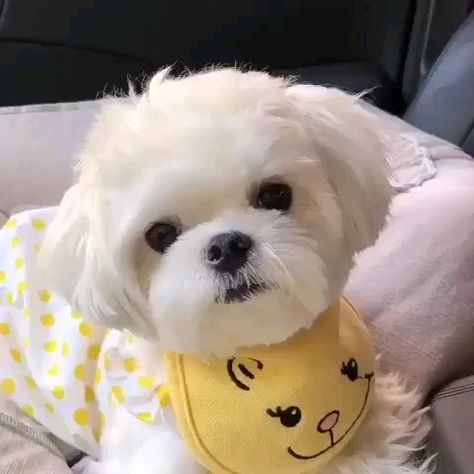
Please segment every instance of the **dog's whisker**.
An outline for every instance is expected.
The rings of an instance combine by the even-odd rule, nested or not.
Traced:
[[[288,283],[291,290],[293,290],[295,286],[295,283],[288,269],[281,259],[268,244],[264,245],[265,250],[280,269],[283,273]]]

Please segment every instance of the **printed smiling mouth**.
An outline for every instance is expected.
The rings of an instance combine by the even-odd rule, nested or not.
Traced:
[[[362,415],[364,411],[367,404],[370,391],[371,384],[374,374],[370,373],[365,375],[364,377],[367,381],[367,388],[363,404],[359,413],[355,419],[349,427],[338,440],[334,441],[334,438],[332,430],[329,432],[331,437],[331,444],[326,448],[313,455],[302,455],[297,453],[290,447],[287,448],[288,453],[295,458],[301,460],[310,460],[315,458],[324,454],[342,441],[352,429],[355,425]]]

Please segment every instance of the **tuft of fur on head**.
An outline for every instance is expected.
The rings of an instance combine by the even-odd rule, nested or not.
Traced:
[[[408,390],[406,383],[400,375],[392,373],[388,374],[377,374],[375,381],[374,399],[366,418],[344,451],[326,466],[320,474],[430,474],[434,472],[435,464],[434,456],[428,459],[424,456],[416,456],[423,451],[426,440],[432,426],[428,413],[429,407],[422,408],[423,398],[417,390]]]
[[[178,78],[170,78],[166,69],[152,78],[144,95],[105,103],[79,160],[77,182],[66,194],[43,247],[43,261],[53,283],[88,319],[111,327],[126,328],[144,337],[158,338],[165,349],[206,354],[227,354],[242,346],[280,342],[306,326],[340,296],[352,264],[354,254],[374,243],[384,224],[391,194],[388,182],[384,138],[378,119],[360,105],[359,98],[331,88],[300,85],[259,72],[242,72],[235,69],[218,69]],[[255,244],[247,264],[233,275],[218,275],[203,260],[203,253],[212,236],[234,230],[249,235]],[[292,188],[293,200],[288,212],[262,210],[253,206],[260,184],[270,181],[286,184]],[[161,255],[146,245],[144,236],[151,223],[171,222],[180,230],[180,237]],[[254,285],[268,289],[238,303],[223,304],[221,294]]]

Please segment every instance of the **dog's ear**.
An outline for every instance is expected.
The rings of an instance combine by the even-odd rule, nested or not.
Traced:
[[[47,231],[40,255],[40,264],[49,283],[70,302],[73,308],[81,312],[85,318],[97,324],[120,329],[126,328],[139,335],[153,337],[153,331],[147,322],[145,299],[133,278],[134,272],[122,251],[117,239],[108,232],[104,197],[92,186],[87,186],[80,182],[67,191],[60,205],[56,216]]]
[[[320,162],[334,193],[343,217],[344,232],[346,242],[352,252],[358,252],[373,244],[384,226],[392,193],[388,178],[387,152],[384,129],[377,116],[363,106],[359,97],[347,94],[337,89],[307,85],[294,85],[287,88],[287,95],[297,109],[297,114],[312,141],[316,159]]]

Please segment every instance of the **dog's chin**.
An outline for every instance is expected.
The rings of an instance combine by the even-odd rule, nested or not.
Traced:
[[[215,297],[207,301],[194,293],[194,298],[175,300],[175,304],[168,310],[163,310],[163,304],[155,313],[157,317],[157,330],[160,340],[160,346],[162,350],[198,355],[203,357],[216,356],[221,357],[234,355],[239,349],[251,346],[275,344],[284,341],[300,329],[309,327],[320,312],[328,306],[322,299],[318,311],[310,311],[296,295],[291,295],[278,287],[262,285],[224,291],[222,300],[217,301]]]
[[[250,274],[245,278],[238,275],[232,279],[217,278],[212,273],[200,271],[183,273],[177,272],[174,267],[162,269],[155,275],[150,286],[149,297],[150,310],[159,340],[160,346],[163,350],[207,356],[233,354],[236,350],[250,346],[274,344],[284,341],[300,329],[309,327],[317,316],[328,307],[328,284],[323,271],[314,270],[309,277],[302,278],[303,272],[294,272],[291,286],[283,279],[278,280],[278,275],[272,275],[270,271],[260,271],[258,278]]]
[[[236,287],[224,288],[219,289],[218,293],[214,301],[218,304],[233,304],[242,303],[251,300],[257,296],[272,289],[272,285],[264,282],[250,282],[248,283],[242,284]]]

